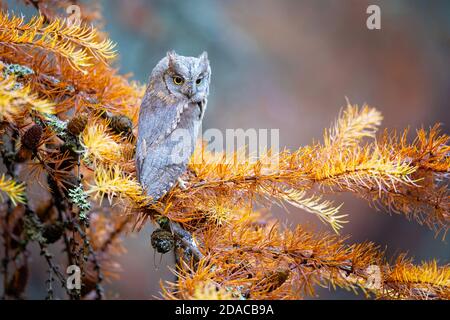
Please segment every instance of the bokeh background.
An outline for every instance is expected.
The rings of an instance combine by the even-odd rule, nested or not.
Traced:
[[[280,129],[280,145],[296,148],[322,137],[324,128],[328,128],[346,102],[346,97],[353,103],[361,104],[366,103],[381,110],[384,116],[383,126],[401,130],[409,125],[412,130],[441,122],[446,133],[450,131],[450,0],[398,0],[394,1],[356,0],[250,0],[246,1],[230,0],[216,1],[206,0],[188,1],[166,0],[153,1],[141,0],[105,0],[100,2],[103,10],[105,29],[116,43],[120,56],[118,65],[123,73],[133,73],[132,78],[145,83],[152,69],[168,50],[173,49],[184,55],[197,55],[206,49],[212,65],[212,81],[209,102],[203,128]],[[393,257],[400,252],[407,252],[418,261],[435,258],[441,263],[449,263],[450,247],[430,230],[400,216],[375,211],[364,202],[344,194],[335,198],[345,203],[343,210],[350,214],[349,221],[341,233],[351,234],[350,242],[372,241],[387,249],[388,256]],[[151,226],[147,226],[138,234],[130,234],[126,241],[127,253],[120,258],[123,270],[119,280],[106,286],[109,298],[138,299],[150,299],[159,296],[159,281],[174,279],[167,267],[173,265],[173,256],[155,254],[150,245]],[[292,208],[288,214],[276,209],[273,213],[288,224],[308,223],[319,229],[325,228],[311,215]],[[381,7],[381,30],[368,30],[366,26],[367,8],[372,3]],[[27,293],[29,299],[45,297],[45,268],[40,276],[34,277]],[[357,299],[362,297],[340,290],[319,289],[318,298]],[[10,8],[17,12],[30,12],[30,8],[10,4]],[[33,261],[37,268],[42,262],[36,249]]]

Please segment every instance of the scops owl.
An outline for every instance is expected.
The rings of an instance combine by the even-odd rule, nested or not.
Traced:
[[[148,86],[140,108],[138,127],[138,136],[136,154],[136,160],[137,176],[146,193],[155,200],[159,199],[169,190],[185,171],[190,157],[194,150],[198,134],[206,107],[211,73],[210,66],[206,51],[198,57],[187,57],[179,55],[171,51],[158,63],[151,73]]]

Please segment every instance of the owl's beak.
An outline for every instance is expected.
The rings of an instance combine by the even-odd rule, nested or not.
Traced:
[[[197,97],[199,92],[198,91],[195,82],[189,82],[185,84],[182,89],[182,92],[185,96],[188,99],[192,102],[196,102],[198,101],[193,101],[198,99],[198,97]]]
[[[186,93],[188,97],[188,98],[192,98],[196,93],[196,88],[194,86],[190,86],[192,87],[189,87]]]

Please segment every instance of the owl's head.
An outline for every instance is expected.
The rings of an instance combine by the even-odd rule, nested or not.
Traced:
[[[181,99],[185,99],[189,102],[196,103],[203,101],[208,95],[211,70],[207,54],[205,51],[198,57],[186,57],[177,54],[173,51],[168,52],[166,57],[167,61],[167,69],[163,75],[166,86],[170,93]]]

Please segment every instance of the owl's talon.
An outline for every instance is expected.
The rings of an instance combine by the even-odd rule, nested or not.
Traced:
[[[179,187],[183,190],[186,190],[187,188],[186,182],[180,178],[177,179]]]

